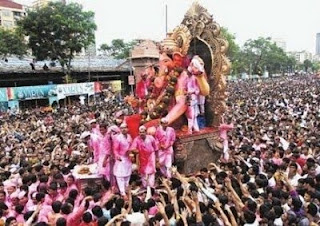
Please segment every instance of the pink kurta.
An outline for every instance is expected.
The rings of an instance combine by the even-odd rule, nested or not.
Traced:
[[[113,150],[114,156],[114,160],[115,162],[113,168],[113,174],[117,177],[127,177],[131,175],[132,171],[132,163],[129,157],[129,150],[130,146],[132,143],[132,139],[130,135],[129,134],[126,136],[122,134],[119,134],[119,135],[115,137],[114,142]]]
[[[100,153],[99,154],[100,148],[100,144],[99,146],[100,141],[102,138],[102,134],[101,134],[99,129],[97,128],[93,128],[90,135],[90,142],[89,140],[90,148],[91,146],[93,152],[93,156],[94,162],[98,162]]]
[[[151,135],[146,135],[146,137],[144,140],[139,136],[134,139],[131,149],[137,149],[139,153],[139,159],[140,165],[139,169],[140,173],[146,175],[150,174],[154,174],[156,171],[156,163],[155,165],[156,158],[155,153],[157,150],[157,145],[155,140],[154,137],[150,136]]]
[[[108,134],[104,134],[106,135],[102,136],[99,145],[99,155],[98,168],[99,174],[106,176],[107,178],[111,178],[110,177],[111,170],[110,172],[112,154],[111,147],[112,144],[110,135]],[[109,156],[109,158],[108,158],[105,166],[104,167],[104,163],[106,156]]]
[[[41,207],[41,209],[38,215],[38,222],[43,222],[48,223],[48,214],[52,211],[52,207],[49,205],[45,205],[44,203]]]
[[[64,199],[63,195],[62,195],[58,193],[56,194],[58,195],[53,196],[47,195],[46,194],[44,203],[47,205],[51,206],[53,202],[57,201],[61,201],[61,203]]]
[[[67,197],[68,197],[71,190],[75,190],[79,191],[79,190],[76,184],[74,183],[75,184],[71,184],[71,185],[67,187],[66,192],[65,192]]]
[[[173,145],[176,139],[176,135],[175,131],[172,127],[168,127],[164,130],[162,126],[159,126],[156,131],[155,137],[158,142],[159,148],[158,154],[159,162],[162,166],[163,165],[167,167],[171,167],[172,166],[173,158]],[[164,147],[163,149],[161,148]]]
[[[221,124],[219,127],[220,136],[223,140],[227,140],[228,138],[227,133],[234,128],[233,124]]]

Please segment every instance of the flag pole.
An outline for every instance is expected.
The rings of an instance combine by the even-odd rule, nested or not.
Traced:
[[[168,8],[166,3],[165,8],[165,26],[166,36],[168,32]]]

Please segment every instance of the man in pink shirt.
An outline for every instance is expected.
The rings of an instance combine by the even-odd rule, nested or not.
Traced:
[[[68,203],[64,203],[61,207],[61,211],[63,215],[64,218],[66,219],[67,223],[68,226],[76,226],[80,225],[81,221],[81,218],[83,214],[86,210],[87,209],[86,204],[86,202],[92,200],[92,198],[93,197],[89,196],[85,198],[84,198],[81,203],[79,207],[75,210],[72,204]]]
[[[65,192],[67,197],[68,197],[71,190],[77,190],[77,191],[79,190],[75,182],[75,179],[73,175],[69,175],[67,178],[66,183],[67,181],[67,187],[66,192]]]
[[[99,149],[100,149],[99,153],[98,170],[99,174],[104,176],[104,178],[110,181],[111,178],[110,177],[111,170],[110,170],[112,158],[111,147],[111,136],[109,132],[107,130],[107,126],[104,124],[100,126],[100,130],[101,134],[102,134],[101,139],[99,142]]]
[[[225,125],[224,120],[222,120],[222,124],[219,126],[220,138],[224,139],[223,140],[223,156],[226,161],[230,160],[229,159],[228,146],[228,135],[227,133],[234,128],[233,124],[226,124]]]
[[[48,215],[51,211],[52,210],[51,205],[47,205],[45,202],[45,194],[43,193],[37,193],[36,196],[37,205],[41,205],[41,208],[38,216],[38,220],[39,222],[43,222],[48,223]],[[34,207],[37,208],[37,206]]]
[[[139,129],[139,136],[135,138],[132,145],[130,149],[133,150],[137,150],[139,155],[139,171],[141,175],[143,184],[146,188],[148,186],[153,187],[154,185],[155,180],[156,164],[156,157],[155,153],[158,149],[157,147],[156,140],[151,135],[147,135],[147,130],[145,126],[140,126]]]
[[[25,208],[27,212],[30,211],[35,211],[37,206],[36,207],[37,203],[36,196],[37,192],[34,192],[30,194],[30,198],[27,203]]]
[[[125,191],[129,184],[130,177],[132,172],[132,163],[129,157],[129,149],[132,143],[132,139],[128,132],[127,124],[123,123],[120,126],[121,132],[122,133],[115,137],[113,150],[115,162],[113,168],[113,173],[116,178],[117,184],[121,195],[126,195]]]
[[[40,182],[38,179],[36,175],[32,174],[30,176],[31,183],[32,183],[29,187],[29,194],[30,194],[37,191],[37,187],[39,186]]]
[[[63,201],[64,199],[63,195],[59,194],[58,191],[57,183],[56,182],[52,182],[49,187],[48,190],[48,195],[45,196],[45,203],[46,205],[50,205],[51,206],[53,202],[58,201]]]
[[[66,182],[64,181],[59,183],[58,193],[64,197],[64,201],[67,197],[68,199],[67,188],[68,186]],[[67,180],[67,177],[66,178]]]
[[[96,163],[98,162],[99,158],[100,145],[99,144],[102,137],[102,135],[100,132],[99,126],[96,124],[96,120],[94,119],[90,121],[91,129],[89,144],[90,148],[93,153],[93,162]]]
[[[175,131],[172,127],[168,127],[168,121],[164,118],[163,117],[160,121],[160,125],[158,127],[156,131],[155,137],[158,142],[159,147],[158,156],[160,167],[161,172],[165,177],[170,178],[171,176],[170,168],[171,168],[173,160],[173,145],[176,139],[176,135]]]

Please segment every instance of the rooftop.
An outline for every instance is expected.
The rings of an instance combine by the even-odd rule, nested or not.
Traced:
[[[101,71],[99,72],[108,71],[126,71],[130,70],[129,65],[126,60],[119,60],[108,57],[100,56],[90,58],[90,66],[89,64],[89,57],[77,57],[71,62],[72,67],[72,71],[77,72],[87,72],[90,67],[90,71]],[[0,62],[0,74],[9,73],[35,73],[39,72],[44,73],[43,66],[46,64],[49,68],[49,72],[58,72],[63,70],[58,62],[53,62],[56,64],[52,67],[52,61],[38,61],[34,63],[35,67],[34,72],[31,68],[30,63],[33,61],[31,57],[27,58],[20,59],[15,57],[9,57],[7,62],[1,59]]]
[[[134,46],[134,47],[131,52],[131,57],[132,59],[139,58],[154,58],[158,59],[160,54],[159,53],[159,49],[156,42],[155,42],[151,40],[142,40],[138,45]]]
[[[11,8],[16,9],[18,9],[22,10],[23,8],[23,6],[22,5],[12,1],[8,0],[0,0],[0,7]]]

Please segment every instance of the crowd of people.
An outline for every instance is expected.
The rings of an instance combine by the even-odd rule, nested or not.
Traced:
[[[228,109],[224,116],[224,121],[234,126],[224,138],[225,149],[219,161],[212,163],[191,175],[184,175],[172,166],[173,146],[175,138],[175,131],[163,120],[153,136],[148,135],[145,127],[140,126],[138,137],[132,139],[128,133],[127,125],[122,118],[133,113],[131,108],[111,94],[91,106],[74,105],[57,109],[50,113],[32,109],[11,114],[2,114],[0,125],[1,150],[0,169],[0,225],[55,225],[59,226],[96,225],[249,225],[320,225],[320,193],[320,79],[307,76],[267,79],[260,81],[233,81],[228,84]],[[99,172],[104,178],[101,182],[84,188],[79,187],[73,170],[76,166],[96,163]],[[138,154],[138,165],[133,154]]]

